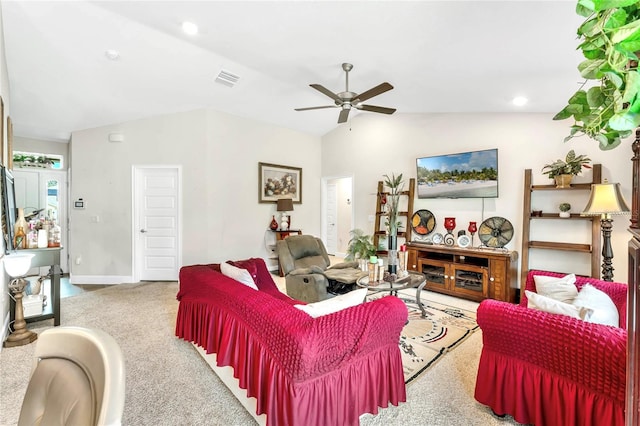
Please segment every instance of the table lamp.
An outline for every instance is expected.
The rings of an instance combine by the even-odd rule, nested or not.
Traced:
[[[14,253],[16,254],[4,255],[3,260],[4,268],[7,274],[13,278],[8,286],[15,301],[15,310],[13,331],[4,343],[4,347],[12,347],[25,345],[37,340],[37,334],[27,329],[24,317],[23,303],[22,302],[24,289],[27,284],[27,280],[23,277],[29,270],[31,265],[31,261],[34,256],[32,253]]]
[[[293,202],[291,198],[277,199],[277,211],[282,213],[280,226],[281,230],[289,230],[291,221],[290,216],[287,216],[287,212],[293,211]]]
[[[603,184],[591,184],[591,194],[587,205],[581,215],[584,216],[601,216],[601,227],[603,239],[602,255],[603,259],[602,264],[602,280],[607,281],[613,281],[613,269],[612,264],[613,252],[611,244],[612,219],[610,215],[630,214],[630,210],[621,193],[620,187],[620,183],[608,183],[606,179]]]

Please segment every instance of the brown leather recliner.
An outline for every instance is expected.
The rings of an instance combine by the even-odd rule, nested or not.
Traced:
[[[310,235],[293,235],[277,242],[276,249],[285,278],[287,295],[295,299],[311,303],[327,299],[335,295],[347,292],[353,289],[358,278],[366,273],[360,270],[357,262],[345,262],[330,266],[330,260],[325,247],[321,239]]]

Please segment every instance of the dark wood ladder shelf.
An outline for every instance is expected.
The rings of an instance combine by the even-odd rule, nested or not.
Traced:
[[[390,192],[384,192],[384,182],[379,181],[377,186],[375,222],[373,236],[373,243],[376,248],[376,255],[386,255],[389,253],[385,250],[378,250],[379,246],[380,238],[386,236],[386,232],[383,217],[384,219],[386,213],[382,208],[382,196],[388,196]],[[410,220],[413,213],[413,208],[415,189],[415,178],[409,179],[409,189],[400,192],[401,204],[406,196],[406,210],[397,212],[399,219],[404,219],[404,231],[397,233],[397,237],[404,239],[405,242],[411,242],[411,227]]]
[[[591,276],[598,279],[600,275],[600,255],[601,249],[600,216],[582,216],[576,213],[571,214],[569,218],[563,218],[563,220],[586,221],[591,221],[590,234],[591,244],[579,244],[567,242],[536,241],[531,239],[531,220],[542,220],[559,219],[559,213],[543,213],[537,216],[533,216],[531,199],[533,192],[540,191],[583,191],[585,195],[585,205],[592,184],[601,182],[601,164],[592,164],[592,181],[588,183],[576,183],[567,188],[558,188],[554,185],[532,185],[532,169],[526,169],[524,175],[524,201],[523,205],[522,258],[520,285],[523,291],[527,274],[530,268],[529,263],[530,249],[538,249],[568,251],[583,253],[590,253],[590,262]]]

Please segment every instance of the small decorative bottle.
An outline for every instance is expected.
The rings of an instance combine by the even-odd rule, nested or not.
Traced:
[[[19,227],[14,237],[14,249],[22,249],[26,248],[26,235],[23,227]]]
[[[276,219],[275,220],[275,215],[272,215],[272,220],[270,224],[270,229],[275,231],[276,230],[278,229],[278,223]]]
[[[48,233],[48,247],[60,247],[61,237],[61,229],[59,225],[54,221],[52,221],[52,223]]]
[[[48,246],[48,233],[46,229],[39,229],[38,232],[37,248],[47,248]]]
[[[14,228],[14,235],[17,235],[19,229],[22,228],[22,232],[26,234],[27,230],[29,229],[28,227],[28,223],[25,218],[24,215],[24,209],[22,208],[18,208],[18,217],[15,223]]]

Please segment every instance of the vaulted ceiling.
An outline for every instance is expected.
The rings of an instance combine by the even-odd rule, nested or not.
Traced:
[[[398,108],[396,114],[439,112],[558,112],[579,84],[576,29],[582,20],[575,13],[575,1],[256,1],[5,1],[1,3],[10,88],[11,114],[16,136],[67,141],[72,131],[207,107],[320,136],[337,127],[338,108],[298,112],[294,108],[333,104],[331,99],[308,85],[315,82],[337,93],[345,90],[345,79],[341,64],[346,61],[355,65],[349,76],[349,90],[360,93],[385,81],[394,85],[394,89],[368,100],[367,104]],[[241,77],[233,88],[214,82],[221,69]],[[186,35],[181,28],[183,21],[191,21],[199,26],[198,35]],[[510,100],[519,95],[530,99],[524,107],[514,106]],[[110,60],[105,53],[109,49],[118,51],[118,59]],[[352,112],[350,117],[374,112]]]

